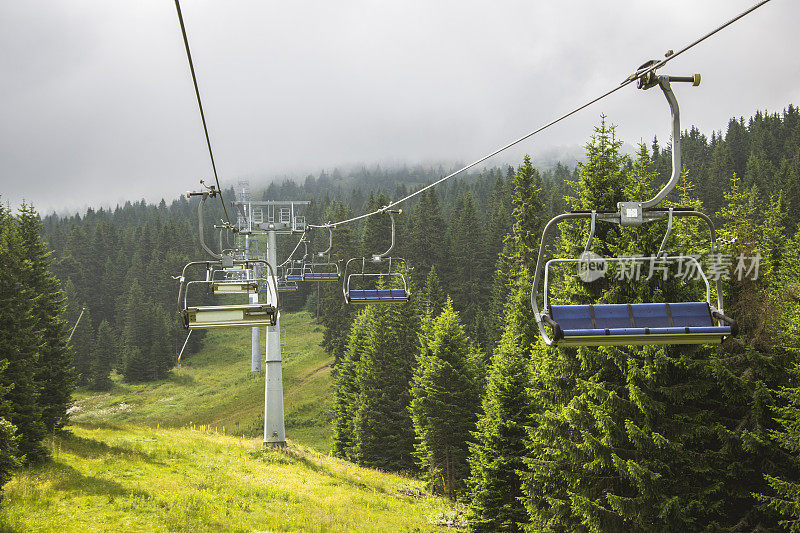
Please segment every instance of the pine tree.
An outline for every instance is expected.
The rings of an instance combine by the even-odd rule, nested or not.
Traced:
[[[72,356],[67,345],[67,325],[63,318],[65,302],[59,282],[50,271],[51,255],[41,238],[41,224],[38,215],[31,205],[23,204],[17,218],[17,224],[24,249],[25,257],[30,261],[31,271],[29,286],[37,296],[34,314],[44,342],[38,358],[36,381],[40,391],[38,402],[42,412],[42,420],[49,431],[63,426],[75,381],[72,365]]]
[[[113,330],[108,321],[104,319],[99,325],[93,347],[92,358],[92,365],[90,371],[89,385],[91,389],[101,391],[110,389],[112,385],[110,374],[115,360],[118,347],[118,342]]]
[[[486,289],[484,280],[490,276],[491,268],[483,222],[477,212],[472,196],[468,193],[460,201],[460,206],[454,211],[448,236],[450,257],[459,259],[450,262],[445,285],[465,323],[473,330],[478,315],[488,302],[490,293]]]
[[[391,237],[391,223],[388,215],[382,216],[373,216],[369,217],[365,220],[364,227],[361,238],[361,247],[364,255],[369,257],[373,254],[381,253],[387,249],[390,243]],[[365,208],[368,212],[372,212],[389,203],[388,199],[381,193],[375,196],[373,191],[371,191]]]
[[[446,224],[442,214],[438,196],[434,189],[429,189],[420,194],[419,201],[410,217],[410,228],[403,244],[406,251],[405,256],[409,263],[414,266],[415,272],[425,277],[432,268],[442,269],[447,259],[447,251],[444,240],[446,235]]]
[[[133,279],[127,294],[124,310],[124,325],[122,335],[122,346],[125,351],[125,357],[123,371],[125,381],[146,381],[152,379],[154,370],[151,358],[151,348],[153,344],[152,327],[151,321],[153,317],[154,306],[145,299],[143,290],[137,279]]]
[[[530,279],[524,266],[514,281],[505,314],[506,325],[501,342],[494,355],[488,374],[485,394],[469,458],[470,468],[470,526],[476,532],[521,531],[521,525],[528,521],[523,499],[521,474],[528,470],[523,461],[526,454],[525,438],[533,411],[533,404],[528,390],[531,380],[528,355],[534,339],[529,301],[529,287]]]
[[[0,492],[4,485],[11,479],[13,470],[17,468],[21,465],[18,446],[19,437],[15,428],[5,417],[0,417]],[[11,410],[7,400],[4,399],[10,387],[5,387],[0,390],[0,412],[7,413]],[[0,360],[0,375],[4,372],[8,364],[6,360]]]
[[[441,285],[435,267],[432,267],[428,273],[423,288],[417,295],[418,306],[426,315],[437,316],[443,311],[446,302],[448,298]]]
[[[417,357],[417,363],[412,382],[410,411],[416,436],[415,454],[428,482],[433,490],[453,498],[460,492],[468,472],[467,455],[470,432],[474,430],[480,394],[481,356],[465,333],[457,313],[452,309],[452,302],[448,299],[442,312],[435,318],[431,316],[424,321],[420,337],[421,350]]]
[[[414,465],[412,456],[414,437],[412,423],[408,411],[410,400],[409,386],[418,346],[419,315],[416,306],[411,302],[403,304],[386,304],[374,305],[374,317],[367,332],[365,345],[357,365],[355,380],[357,395],[355,402],[356,409],[353,419],[353,456],[360,465],[391,470],[412,470]]]
[[[357,314],[349,333],[348,340],[344,354],[337,368],[335,387],[336,403],[334,409],[333,447],[335,455],[350,460],[355,460],[354,443],[354,420],[358,405],[359,387],[357,379],[358,375],[358,369],[362,355],[368,347],[368,335],[373,330],[374,312],[375,306],[367,306]]]
[[[714,455],[705,451],[708,444],[708,426],[713,417],[701,399],[711,382],[703,364],[693,363],[690,350],[653,346],[553,348],[540,345],[534,351],[531,395],[536,408],[530,430],[524,490],[531,531],[560,529],[586,531],[667,531],[695,529],[696,524],[712,524],[714,506],[705,504],[712,489],[704,477]],[[640,146],[636,161],[630,167],[617,152],[619,145],[603,122],[587,149],[587,163],[581,167],[572,208],[591,206],[594,193],[610,203],[616,194],[631,200],[642,200],[653,195],[650,186],[656,176],[646,147]],[[582,298],[594,303],[673,300],[672,286],[659,278],[632,280],[598,280],[589,284],[581,284],[572,277],[555,283],[554,293],[568,301]],[[593,249],[603,255],[654,254],[663,235],[656,224],[640,228],[598,228]],[[586,228],[563,231],[560,254],[576,256],[583,250]],[[616,183],[614,191],[605,190],[598,184]]]
[[[782,428],[773,432],[773,442],[787,452],[792,458],[793,468],[773,475],[765,474],[765,479],[771,490],[758,494],[758,498],[766,508],[775,512],[780,518],[780,525],[792,532],[800,532],[800,477],[798,473],[800,469],[800,387],[795,386],[785,388],[777,392],[777,396],[782,405],[777,408],[776,419]],[[800,332],[800,315],[795,314],[792,328],[795,335],[795,352],[800,347],[796,341]],[[800,375],[800,365],[795,365],[793,373],[794,380],[796,384]]]
[[[42,417],[42,410],[38,403],[40,389],[36,379],[36,365],[45,343],[35,316],[36,295],[30,285],[33,274],[31,263],[26,257],[25,247],[14,222],[7,210],[0,206],[0,305],[0,355],[5,361],[5,368],[0,375],[0,390],[4,390],[6,401],[2,407],[1,417],[17,428],[19,437],[19,452],[30,463],[46,457],[46,451],[42,443],[46,430]],[[4,426],[6,435],[10,428]]]
[[[538,251],[538,245],[543,227],[542,217],[544,210],[544,204],[541,197],[542,191],[542,181],[538,171],[533,168],[530,157],[525,154],[522,165],[517,169],[513,182],[513,194],[514,216],[513,233],[522,260],[529,264],[534,261]]]
[[[81,307],[69,311],[66,315],[74,329],[69,343],[73,356],[72,366],[76,375],[76,381],[78,385],[85,386],[89,384],[90,380],[92,364],[92,349],[94,342],[95,332],[92,325],[92,314],[90,309]],[[68,286],[65,293],[70,294],[71,289]],[[68,307],[75,307],[71,305]]]
[[[320,321],[323,326],[323,338],[322,345],[326,351],[334,356],[334,368],[338,368],[344,353],[348,337],[348,331],[355,315],[354,307],[346,303],[342,296],[342,285],[338,283],[321,283]],[[344,277],[344,264],[356,254],[355,236],[349,224],[336,229],[334,233],[334,246],[332,259],[339,262],[340,274]],[[326,220],[341,220],[352,216],[352,212],[341,202],[333,202],[326,213]]]

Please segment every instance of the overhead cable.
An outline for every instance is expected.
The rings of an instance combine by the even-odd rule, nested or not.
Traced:
[[[424,187],[404,197],[374,211],[350,218],[321,225],[307,225],[311,228],[332,228],[383,213],[392,208],[451,178],[456,176],[466,171],[556,124],[582,110],[616,92],[637,80],[662,67],[680,55],[772,0],[762,0],[694,41],[675,52],[670,51],[664,58],[638,70],[627,78],[619,85],[605,92],[599,96],[566,113],[531,132],[526,134],[488,154]]]
[[[211,145],[209,133],[205,117],[192,58],[181,10],[179,0],[175,0],[175,4],[179,21],[188,61],[194,86],[195,93],[204,131],[212,167],[216,183],[217,193],[220,198],[228,227],[231,223],[223,197]]]

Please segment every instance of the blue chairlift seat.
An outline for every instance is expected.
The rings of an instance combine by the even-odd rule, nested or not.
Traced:
[[[720,344],[725,337],[736,334],[736,324],[716,325],[710,306],[707,302],[684,302],[677,303],[604,304],[592,305],[552,305],[550,309],[551,325],[555,324],[554,339],[560,345],[569,346],[592,345],[699,344]]]
[[[351,289],[347,294],[349,303],[367,303],[393,301],[407,301],[410,295],[403,289],[383,289],[371,290]]]
[[[278,292],[282,292],[297,291],[299,287],[294,283],[288,283],[282,280],[277,280],[277,288]],[[259,292],[268,292],[268,287],[266,284],[262,284],[259,289]]]
[[[312,280],[339,280],[339,273],[334,271],[335,272],[305,272],[303,275],[303,279],[307,281]]]

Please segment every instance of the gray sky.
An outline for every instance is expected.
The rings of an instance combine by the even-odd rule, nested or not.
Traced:
[[[617,84],[645,60],[679,48],[751,5],[756,0],[565,0],[558,2],[504,1],[307,2],[183,0],[182,6],[222,185],[231,186],[241,177],[264,179],[362,163],[472,161]],[[110,1],[106,0],[4,1],[0,3],[0,193],[4,202],[32,201],[41,212],[113,204],[123,200],[173,198],[212,174],[172,0]],[[701,87],[676,86],[684,127],[695,123],[704,133],[725,128],[729,116],[750,116],[756,109],[780,111],[790,103],[800,104],[800,1],[775,0],[671,63],[664,73],[704,75]],[[608,115],[626,142],[669,138],[668,104],[658,89],[642,92],[631,86],[529,141],[495,162],[516,161],[527,151],[535,158],[550,149],[584,144],[602,112]]]

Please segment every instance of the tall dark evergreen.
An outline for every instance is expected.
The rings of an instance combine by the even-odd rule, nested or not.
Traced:
[[[520,532],[528,519],[523,499],[522,476],[527,469],[524,460],[526,454],[525,441],[534,406],[529,391],[531,381],[529,355],[534,338],[529,302],[530,278],[523,266],[511,286],[505,314],[505,326],[502,338],[494,354],[486,380],[486,389],[469,457],[470,469],[470,526],[476,532]]]
[[[334,410],[333,441],[333,449],[337,456],[351,460],[355,459],[355,428],[354,423],[358,405],[360,390],[358,380],[358,370],[362,356],[368,346],[369,333],[373,330],[374,306],[367,306],[356,315],[349,333],[346,348],[337,368],[335,386],[335,392],[336,400]]]
[[[344,353],[350,327],[354,317],[355,311],[352,306],[345,303],[342,296],[342,287],[341,283],[325,282],[320,282],[320,321],[324,328],[322,345],[328,353],[332,354],[334,358],[334,367],[338,367]],[[340,274],[344,275],[344,267],[347,261],[356,255],[356,237],[351,226],[346,225],[334,231],[334,248],[332,252],[331,260],[338,262]],[[326,212],[326,221],[345,219],[353,215],[343,202],[333,202]],[[321,251],[328,247],[324,241],[319,245],[324,247]]]
[[[46,451],[42,443],[46,430],[39,401],[40,386],[36,379],[36,370],[40,354],[45,344],[36,316],[36,294],[30,283],[34,275],[31,262],[27,260],[25,247],[12,216],[0,205],[0,296],[0,356],[5,362],[5,368],[0,375],[0,389],[5,391],[5,399],[0,416],[16,427],[19,437],[18,445],[20,454],[30,463],[46,457]]]
[[[65,300],[59,282],[50,271],[51,261],[51,253],[41,238],[41,224],[38,215],[31,205],[23,204],[17,218],[17,224],[23,247],[25,257],[30,263],[31,270],[28,285],[35,295],[34,316],[44,344],[38,354],[35,379],[40,392],[38,402],[42,412],[42,420],[48,431],[60,428],[65,422],[67,409],[71,402],[71,395],[75,382],[72,367],[72,355],[67,345],[68,327],[63,317],[65,309]]]
[[[417,307],[412,303],[375,305],[371,311],[374,315],[366,335],[366,342],[356,367],[355,382],[357,391],[353,421],[353,454],[356,461],[362,465],[381,469],[410,471],[414,468],[413,453],[414,435],[411,418],[407,410],[411,400],[409,388],[418,348],[417,334],[420,320]]]
[[[19,456],[18,443],[19,439],[16,428],[3,416],[12,410],[4,398],[8,390],[8,387],[0,389],[0,413],[4,414],[0,417],[0,492],[4,486],[11,479],[13,471],[20,466],[21,462]],[[0,360],[0,374],[4,371],[7,365],[6,360]]]
[[[426,479],[434,491],[453,498],[462,490],[469,471],[467,460],[470,433],[474,431],[481,390],[481,377],[483,372],[481,355],[466,334],[457,313],[452,309],[452,302],[448,299],[439,316],[428,315],[424,318],[420,334],[420,349],[411,385],[411,403],[409,408],[416,436],[415,454]]]
[[[93,346],[91,364],[89,378],[89,387],[94,390],[110,390],[112,383],[110,376],[116,358],[116,354],[119,348],[119,343],[112,328],[107,320],[103,320],[99,325]]]
[[[407,235],[403,241],[403,246],[406,251],[404,255],[409,264],[413,265],[417,275],[425,277],[432,268],[442,269],[446,264],[447,260],[446,233],[446,223],[441,211],[438,195],[434,189],[429,189],[419,195],[419,201],[410,216],[410,228]]]

